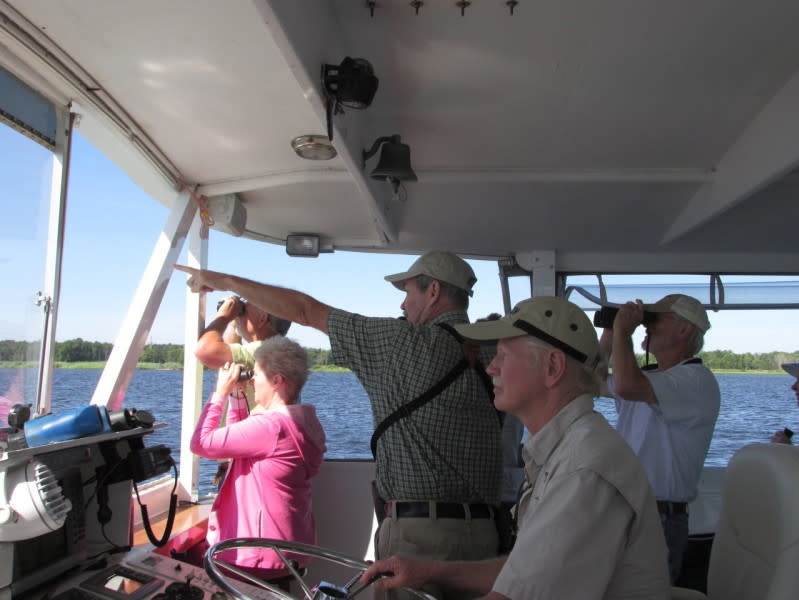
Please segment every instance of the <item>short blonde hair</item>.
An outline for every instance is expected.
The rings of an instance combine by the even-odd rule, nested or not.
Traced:
[[[269,338],[261,343],[254,353],[254,359],[264,373],[269,377],[279,374],[288,380],[292,387],[292,395],[288,400],[292,403],[297,403],[302,388],[307,380],[309,373],[309,358],[305,349],[293,340],[278,335]]]

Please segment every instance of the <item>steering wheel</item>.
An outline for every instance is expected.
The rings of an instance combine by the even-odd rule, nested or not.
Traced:
[[[294,596],[264,580],[252,575],[229,563],[215,556],[229,550],[244,548],[259,548],[273,550],[281,560],[302,589],[304,600],[350,599],[354,597],[366,588],[371,582],[353,589],[363,571],[368,567],[369,563],[345,556],[337,552],[313,545],[284,540],[261,538],[235,538],[217,543],[209,548],[204,557],[204,568],[213,582],[230,595],[241,600],[258,600],[246,594],[236,582],[231,580],[222,572],[222,568],[241,577],[253,585],[270,591],[276,598],[284,600],[299,600]],[[322,582],[310,588],[291,559],[283,554],[285,552],[321,559],[356,570],[358,571],[343,587],[326,582]],[[433,596],[421,591],[408,588],[403,588],[423,600],[436,600]]]

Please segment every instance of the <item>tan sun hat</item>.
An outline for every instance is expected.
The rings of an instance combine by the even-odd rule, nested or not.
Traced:
[[[596,331],[586,313],[576,305],[562,298],[541,296],[522,301],[516,305],[509,315],[497,320],[467,324],[455,325],[456,331],[467,339],[478,342],[487,342],[527,335],[535,337],[561,350],[587,367],[593,369],[599,361],[599,345]]]
[[[786,371],[786,372],[799,380],[799,363],[785,363],[781,365],[782,369]]]
[[[426,253],[415,261],[409,270],[403,273],[385,276],[385,280],[390,282],[399,289],[404,290],[403,282],[419,275],[426,275],[440,281],[448,283],[467,292],[470,296],[474,295],[472,288],[477,279],[470,265],[454,253],[446,251],[432,251]]]
[[[643,304],[644,311],[659,313],[673,312],[694,325],[704,333],[711,327],[705,310],[701,303],[695,298],[681,294],[672,294],[666,296],[653,304]]]

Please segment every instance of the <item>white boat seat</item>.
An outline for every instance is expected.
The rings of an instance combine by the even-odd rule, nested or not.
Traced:
[[[710,557],[707,587],[709,600],[795,600],[799,589],[799,448],[784,444],[754,444],[742,448],[732,458],[727,469],[722,496],[721,512]],[[672,600],[685,600],[702,597],[700,593],[672,587]]]

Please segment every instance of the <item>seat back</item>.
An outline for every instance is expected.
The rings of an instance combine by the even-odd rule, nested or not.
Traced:
[[[725,477],[720,517],[711,553],[708,577],[708,597],[712,600],[734,598],[738,600],[793,600],[799,597],[799,448],[784,444],[755,444],[741,448],[731,459]]]

